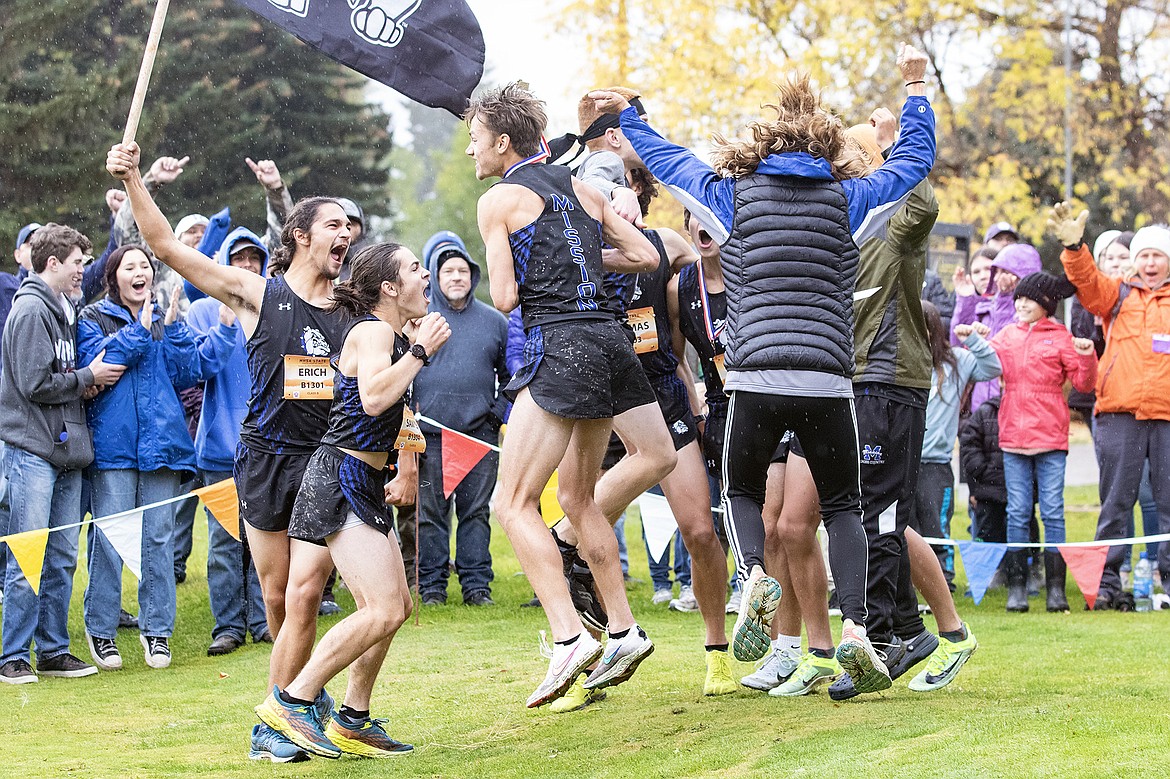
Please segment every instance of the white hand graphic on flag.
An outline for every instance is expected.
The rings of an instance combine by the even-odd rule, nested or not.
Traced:
[[[279,9],[303,18],[306,17],[310,0],[267,0],[270,4]]]
[[[401,42],[406,26],[405,21],[420,7],[422,0],[347,0],[353,10],[351,17],[351,24],[355,32],[366,41],[373,44],[388,47],[395,47]]]

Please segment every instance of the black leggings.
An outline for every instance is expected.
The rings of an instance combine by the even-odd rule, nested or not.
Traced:
[[[775,450],[786,430],[792,430],[798,437],[820,497],[821,514],[829,537],[829,559],[843,616],[863,625],[866,621],[866,594],[868,563],[867,542],[862,522],[857,429],[852,398],[801,397],[732,391],[725,438],[723,470],[725,522],[740,575],[745,579],[754,565],[764,566],[765,535],[762,517],[768,468]]]

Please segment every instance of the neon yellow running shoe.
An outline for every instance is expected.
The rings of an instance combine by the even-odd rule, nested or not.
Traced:
[[[924,670],[919,673],[909,684],[909,690],[920,692],[937,690],[947,685],[955,678],[962,667],[978,647],[978,643],[970,627],[963,623],[967,638],[958,642],[953,642],[942,636],[939,637],[939,645],[931,655]]]
[[[607,697],[604,689],[586,690],[583,685],[581,676],[579,676],[564,695],[553,702],[550,706],[550,710],[554,713],[566,713],[580,710],[594,703],[602,701]]]
[[[345,754],[371,758],[383,758],[410,754],[415,750],[412,745],[400,742],[390,737],[382,726],[389,720],[366,717],[358,723],[343,719],[339,713],[333,712],[325,729],[325,734],[330,741]]]
[[[769,695],[779,697],[793,697],[805,695],[813,692],[818,685],[834,680],[842,673],[842,669],[835,657],[823,658],[807,651],[802,657],[800,663],[788,680],[769,691]]]
[[[737,690],[738,686],[732,675],[728,653],[722,650],[706,651],[707,672],[704,687],[704,695],[711,696],[730,694]]]

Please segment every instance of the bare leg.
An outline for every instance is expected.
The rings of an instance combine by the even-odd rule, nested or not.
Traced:
[[[781,463],[772,463],[768,470],[765,501],[762,511],[765,534],[765,548],[764,553],[767,572],[778,581],[786,598],[782,598],[771,627],[771,637],[773,641],[780,635],[800,637],[801,617],[798,601],[795,597],[791,573],[786,552],[778,531],[778,526],[785,498],[785,465]]]
[[[726,556],[716,534],[709,506],[710,496],[705,467],[698,441],[687,444],[678,454],[677,464],[673,471],[660,482],[691,558],[692,583],[699,610],[705,623],[707,645],[727,644],[725,605],[728,572]]]
[[[588,564],[609,619],[608,630],[615,633],[631,627],[635,622],[629,606],[619,559],[617,542],[610,523],[594,500],[594,490],[611,431],[611,419],[596,420],[576,420],[568,447],[560,464],[558,486],[558,500],[576,532],[579,553]]]
[[[909,548],[913,584],[923,595],[936,619],[938,630],[944,632],[961,630],[962,624],[951,593],[937,556],[934,551],[915,530],[907,528],[904,535]]]
[[[649,403],[624,412],[613,419],[613,426],[628,452],[613,468],[605,472],[597,481],[593,494],[598,505],[612,527],[631,503],[646,490],[662,481],[675,468],[677,456],[658,403]],[[576,545],[578,541],[577,534],[567,521],[563,520],[554,527],[559,538],[566,543]]]
[[[327,548],[292,539],[290,546],[289,579],[285,594],[287,609],[284,625],[274,644],[270,661],[269,690],[274,685],[283,689],[294,679],[309,659],[316,638],[317,616],[324,585],[333,567],[333,560]]]
[[[250,552],[257,571],[266,610],[266,617],[269,630],[274,639],[279,636],[285,617],[285,593],[288,581],[289,569],[289,549],[290,543],[286,531],[272,532],[259,530],[244,522],[244,527]]]
[[[364,524],[331,535],[327,540],[333,561],[360,605],[356,610],[331,628],[323,637],[307,663],[286,690],[289,696],[313,701],[327,682],[372,648],[380,648],[372,658],[379,666],[384,655],[380,645],[387,645],[411,612],[411,603],[400,553],[395,544],[379,531]],[[364,689],[351,698],[348,689],[346,703],[354,707],[368,708],[370,690]],[[372,687],[372,678],[364,681]],[[350,690],[355,686],[351,679]]]
[[[514,549],[518,560],[549,620],[553,641],[566,641],[580,634],[584,629],[573,606],[562,570],[561,557],[539,510],[540,495],[565,454],[573,431],[573,422],[550,414],[541,409],[525,388],[519,394],[513,406],[507,435],[504,440],[500,460],[499,490],[495,504],[497,516]]]
[[[834,644],[829,624],[827,599],[828,595],[827,575],[816,531],[820,523],[819,496],[806,460],[790,454],[786,469],[785,498],[780,520],[777,525],[777,534],[786,552],[796,600],[807,631],[809,648],[832,649]]]

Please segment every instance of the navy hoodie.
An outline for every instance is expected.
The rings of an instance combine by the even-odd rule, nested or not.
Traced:
[[[424,249],[424,262],[431,275],[429,311],[438,312],[446,318],[452,331],[451,336],[414,380],[415,395],[421,413],[453,429],[473,435],[491,443],[495,442],[499,425],[504,421],[508,404],[501,391],[511,377],[506,363],[507,321],[503,314],[474,297],[481,275],[481,268],[470,257],[462,240],[453,232],[443,231],[431,236]],[[471,271],[471,289],[467,303],[460,311],[453,308],[439,287],[439,256],[455,250],[469,263]],[[433,427],[423,424],[423,429],[434,433]]]

